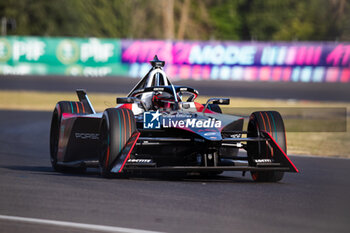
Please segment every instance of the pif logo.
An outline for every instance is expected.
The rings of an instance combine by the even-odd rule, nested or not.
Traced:
[[[99,140],[99,134],[93,133],[75,133],[75,137],[81,139],[86,139]]]
[[[160,118],[158,118],[162,115],[159,112],[159,111],[155,112],[144,112],[144,118],[143,125],[144,129],[159,129],[161,125],[160,122]]]

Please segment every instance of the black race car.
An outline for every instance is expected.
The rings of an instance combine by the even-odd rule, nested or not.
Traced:
[[[285,172],[299,172],[286,154],[287,149],[284,124],[281,115],[275,111],[264,111],[251,113],[247,131],[243,131],[243,118],[239,116],[228,115],[222,114],[220,106],[229,104],[229,99],[223,98],[210,98],[205,105],[195,102],[199,92],[191,87],[177,86],[172,84],[163,70],[164,62],[155,57],[151,62],[152,68],[138,83],[125,98],[117,98],[117,107],[107,109],[101,113],[96,113],[84,90],[77,90],[79,101],[62,101],[58,102],[53,112],[50,136],[50,157],[53,168],[57,171],[83,171],[88,167],[100,167],[102,177],[108,177],[120,174],[127,174],[151,172],[173,172],[207,174],[219,174],[225,171],[249,171],[255,181],[275,182],[281,180]],[[238,149],[244,149],[248,155],[242,156]]]

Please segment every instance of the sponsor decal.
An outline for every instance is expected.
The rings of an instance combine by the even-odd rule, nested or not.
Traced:
[[[203,46],[197,45],[192,47],[190,52],[189,59],[190,64],[199,64],[228,65],[237,65],[235,64],[244,65],[250,65],[254,64],[254,60],[257,50],[257,46],[235,46],[231,45],[225,46],[221,44],[215,45],[207,44]]]
[[[155,91],[164,91],[164,88],[157,87],[157,88],[152,89]]]
[[[110,43],[101,43],[101,40],[94,38],[90,38],[92,39],[89,39],[88,43],[82,43],[81,45],[80,58],[82,62],[86,62],[89,59],[93,59],[95,63],[96,62],[108,62],[110,58],[114,55],[114,45]]]
[[[77,61],[78,61],[80,53],[79,47],[77,42],[72,40],[66,39],[65,39],[58,45],[56,53],[58,60],[62,62],[64,64],[71,64],[76,62]]]
[[[144,115],[144,128],[147,129],[158,129],[162,126],[164,128],[219,128],[223,125],[221,121],[214,118],[201,119],[195,118],[191,118],[191,115],[182,114],[182,115],[177,116],[167,115],[163,115],[158,111],[156,112],[145,112]]]
[[[21,61],[23,60],[35,62],[39,60],[44,54],[45,56],[45,49],[46,45],[43,41],[36,39],[31,39],[27,41],[15,41],[13,44],[13,60],[16,61]]]
[[[177,128],[185,128],[183,127],[190,128],[220,128],[221,126],[221,121],[217,120],[213,118],[205,119],[207,120],[197,119],[198,118],[175,120],[177,119],[163,117],[163,128],[168,128],[172,127]]]
[[[126,162],[131,163],[150,163],[153,161],[150,159],[128,159],[128,161]]]
[[[129,75],[133,77],[143,76],[149,69],[148,61],[156,54],[166,58],[166,64],[165,71],[171,78],[186,79],[212,79],[254,81],[311,82],[350,82],[350,44],[347,42],[333,43],[306,42],[276,42],[272,43],[260,42],[221,42],[179,41],[129,40],[122,40],[122,62],[130,64]]]
[[[259,163],[272,163],[272,160],[270,159],[255,159],[254,162]]]
[[[16,75],[22,75],[31,74],[32,70],[30,65],[19,65],[14,67],[7,65],[0,65],[0,74],[2,74],[9,75],[7,74]]]
[[[159,129],[161,126],[160,121],[160,117],[161,115],[158,110],[157,112],[144,112],[144,128],[147,129]]]
[[[207,132],[209,133],[204,133],[204,136],[213,136],[217,134],[217,132]]]
[[[76,76],[81,75],[83,74],[83,70],[82,66],[78,65],[73,65],[71,66],[70,66],[66,69],[65,74],[70,75]]]
[[[100,77],[108,75],[112,72],[112,69],[109,67],[93,67],[77,65],[76,64],[70,66],[66,69],[65,74],[74,76],[83,75],[89,77]]]
[[[233,138],[241,138],[241,134],[231,134],[230,137]]]
[[[88,139],[95,140],[99,140],[99,134],[95,133],[75,133],[75,137],[78,139],[84,139],[82,140]]]

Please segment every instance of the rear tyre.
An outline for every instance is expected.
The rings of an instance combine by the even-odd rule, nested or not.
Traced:
[[[248,137],[257,137],[261,135],[260,132],[265,131],[269,133],[279,145],[284,152],[287,153],[287,147],[286,142],[285,129],[282,117],[278,112],[274,111],[262,111],[252,113],[248,125]],[[249,160],[250,165],[254,165],[254,159],[273,159],[273,149],[265,142],[247,142],[247,152]],[[261,182],[278,182],[283,178],[284,172],[276,171],[265,171],[263,172],[251,172],[251,175],[254,181]]]
[[[70,168],[57,164],[58,160],[57,155],[58,157],[59,136],[60,138],[61,120],[63,113],[82,114],[92,114],[92,113],[89,107],[85,105],[81,102],[65,101],[61,101],[56,104],[52,117],[50,133],[50,159],[52,166],[55,171],[62,172],[81,172],[85,171],[85,168]]]
[[[101,141],[101,145],[100,164],[100,169],[102,177],[111,177],[113,174],[109,171],[113,168],[114,163],[120,156],[124,146],[132,135],[136,130],[136,124],[134,116],[132,110],[126,109],[109,108],[104,111],[100,128]]]

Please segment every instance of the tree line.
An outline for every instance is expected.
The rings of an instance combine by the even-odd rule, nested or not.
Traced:
[[[350,40],[350,1],[346,0],[213,0],[57,0],[53,1],[41,0],[8,0],[0,2],[0,18],[10,19],[15,23],[15,27],[11,27],[6,31],[7,35],[61,36],[85,37],[125,38],[192,40],[245,40],[268,41],[289,41],[293,40],[306,41],[343,41]]]

